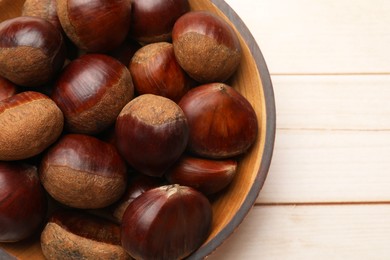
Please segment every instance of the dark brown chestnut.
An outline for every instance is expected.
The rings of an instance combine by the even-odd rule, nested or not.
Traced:
[[[172,36],[172,40],[176,57],[179,63],[186,72],[197,81],[202,83],[221,82],[225,82],[237,69],[240,63],[242,54],[240,42],[233,28],[224,20],[218,16],[208,11],[192,11],[185,14],[178,19],[173,27]]]
[[[121,239],[123,248],[135,259],[159,259],[163,260],[174,259],[182,259],[188,256],[202,244],[206,239],[210,231],[212,220],[212,211],[210,203],[204,195],[192,188],[178,185],[168,185],[149,190],[139,196],[129,205],[124,214],[122,222],[121,233]]]
[[[187,117],[190,130],[190,134],[188,144],[188,150],[197,155],[208,158],[227,158],[239,155],[247,151],[252,145],[256,139],[258,131],[258,126],[256,114],[252,106],[245,97],[233,88],[223,83],[210,83],[194,88],[184,95],[179,104]]]
[[[65,46],[61,32],[53,25],[49,22],[41,18],[35,17],[18,17],[3,21],[0,25],[0,75],[1,75],[17,85],[29,87],[37,87],[46,83],[52,79],[62,67],[64,63],[66,53]]]
[[[190,89],[193,84],[191,79],[184,71],[177,62],[174,53],[172,44],[167,42],[159,42],[146,45],[137,51],[134,55],[129,66],[135,89],[140,94],[153,94],[166,97],[176,102],[178,102],[185,93]]]
[[[131,258],[121,246],[120,233],[120,226],[105,219],[82,212],[66,210],[55,211],[49,220],[41,234],[41,246],[44,256],[48,259],[91,259],[98,260],[115,259],[122,260]]]
[[[71,62],[64,70],[59,77],[56,83],[51,96],[52,98],[64,113],[66,127],[69,131],[74,133],[95,134],[100,132],[114,123],[118,115],[124,106],[133,98],[134,92],[134,88],[129,70],[125,66],[115,59],[109,56],[101,54],[86,54]]]
[[[94,137],[78,134],[69,134],[63,136],[54,146],[50,148],[43,158],[39,170],[39,176],[42,183],[49,194],[56,200],[65,205],[76,208],[87,209],[95,209],[105,207],[111,204],[120,198],[123,194],[126,188],[127,182],[126,164],[113,145],[106,143]]]
[[[32,91],[26,91],[15,95],[0,102],[0,160],[7,161],[25,159],[37,155],[42,152],[57,140],[62,132],[64,121],[62,112],[54,102],[48,97],[40,93]]]
[[[130,28],[130,36],[136,40],[143,43],[147,43],[169,41],[171,40],[171,33],[174,24],[179,17],[190,10],[190,6],[188,0],[155,0],[151,1],[139,0],[132,0],[132,22]]]
[[[111,209],[112,211],[112,215],[118,223],[121,223],[123,215],[127,207],[133,200],[146,191],[163,185],[165,181],[161,178],[158,178],[149,176],[142,174],[138,174],[133,178],[129,180],[129,183],[125,193],[119,201],[112,205]]]
[[[125,106],[117,118],[115,129],[117,146],[118,150],[131,166],[139,172],[147,175],[161,177],[164,173],[182,154],[187,144],[188,136],[188,128],[187,121],[183,112],[176,103],[167,98],[151,94],[144,94],[134,99]]]
[[[37,168],[33,166],[25,164],[13,162],[0,162],[0,242],[14,242],[22,240],[34,234],[41,226],[46,216],[47,208],[47,200],[45,191],[41,185],[38,177]]]
[[[125,39],[128,33],[131,20],[131,0],[118,0],[114,1],[106,0],[57,0],[57,11],[59,19],[64,30],[67,35],[79,48],[88,52],[106,52],[112,50],[120,45]]]
[[[17,90],[17,86],[8,80],[0,76],[0,101],[8,98],[16,94]]]
[[[233,160],[214,160],[194,157],[186,155],[182,157],[179,161],[175,163],[173,167],[169,169],[165,176],[169,183],[192,187],[206,195],[217,193],[229,185],[235,175],[237,168],[237,161]]]

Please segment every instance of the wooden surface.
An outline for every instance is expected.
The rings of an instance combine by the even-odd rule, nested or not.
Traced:
[[[274,155],[268,177],[254,207],[234,234],[213,254],[208,259],[214,260],[265,259],[390,259],[390,50],[390,2],[382,0],[315,0],[263,0],[259,1],[243,0],[226,0],[247,25],[255,38],[267,62],[274,86],[277,112],[277,132]]]
[[[381,0],[316,0],[264,0],[260,1],[240,0],[226,0],[244,21],[256,39],[268,65],[274,86],[277,112],[277,131],[273,161],[266,181],[255,206],[235,233],[208,259],[212,260],[265,259],[390,259],[390,39],[390,2]]]

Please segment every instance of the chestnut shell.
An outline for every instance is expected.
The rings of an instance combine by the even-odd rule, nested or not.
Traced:
[[[252,106],[245,97],[233,88],[223,83],[210,83],[195,88],[191,90],[184,95],[179,104],[187,118],[190,130],[188,145],[188,150],[197,155],[208,158],[217,159],[233,157],[242,154],[248,150],[256,140],[258,132],[258,124],[256,114]]]
[[[121,248],[120,233],[120,226],[105,219],[77,211],[65,210],[55,211],[51,217],[41,235],[41,245],[43,253],[47,259],[99,259],[103,260],[108,259],[130,259],[127,253]]]
[[[8,98],[0,102],[0,160],[8,161],[25,159],[37,155],[42,152],[57,140],[63,129],[64,120],[62,112],[50,98],[38,92],[30,91],[25,91]]]
[[[123,215],[121,238],[123,247],[133,258],[140,259],[182,259],[186,257],[200,246],[208,236],[211,227],[212,219],[212,211],[210,203],[204,195],[189,187],[176,185],[167,185],[147,191],[135,199],[128,207]]]
[[[142,43],[147,43],[167,41],[171,41],[171,34],[174,24],[179,17],[190,10],[190,6],[188,0],[172,0],[168,1],[164,0],[132,0],[132,21],[129,34],[131,37]]]
[[[26,238],[34,234],[40,227],[46,217],[47,203],[46,193],[40,183],[36,167],[18,162],[0,162],[0,242],[15,242]]]
[[[91,209],[106,207],[120,198],[123,194],[126,188],[127,180],[127,170],[125,162],[120,156],[115,147],[96,138],[90,136],[78,134],[69,134],[64,136],[52,147],[48,151],[43,158],[39,170],[39,174],[42,184],[51,196],[58,201],[68,206],[76,208]]]
[[[134,96],[134,89],[130,73],[126,67],[117,60],[107,55],[99,54],[86,54],[68,64],[59,77],[55,85],[51,96],[54,101],[64,113],[66,127],[69,131],[74,133],[93,134],[99,133],[107,128],[115,122],[116,118],[122,109]]]
[[[178,62],[181,66],[192,78],[201,83],[224,82],[230,78],[237,69],[241,61],[242,51],[240,43],[236,33],[230,25],[224,20],[215,14],[208,11],[192,11],[185,14],[178,19],[175,24],[172,31],[172,41],[176,57]]]
[[[206,195],[214,194],[222,190],[230,184],[236,174],[237,166],[237,161],[233,160],[212,160],[185,155],[170,168],[165,175],[166,179],[172,184],[178,184],[192,187]]]
[[[127,35],[131,21],[131,0],[87,0],[57,0],[57,11],[59,19],[64,30],[67,35],[79,48],[88,52],[106,52],[112,50],[120,45],[125,39]]]
[[[134,99],[125,106],[117,118],[115,127],[116,139],[116,145],[120,153],[133,168],[141,173],[152,176],[161,177],[164,173],[181,155],[184,151],[186,147],[188,139],[188,128],[187,121],[183,112],[177,104],[171,100],[167,98],[151,94],[144,94]]]
[[[61,32],[51,23],[41,18],[35,17],[16,17],[0,23],[0,60],[3,60],[0,64],[0,74],[15,84],[28,87],[37,87],[46,83],[53,79],[62,67],[64,63],[66,54],[65,45]]]
[[[166,97],[178,103],[182,97],[193,85],[193,81],[183,70],[178,63],[175,57],[172,44],[167,42],[159,42],[157,43],[152,43],[144,46],[135,53],[130,63],[129,67],[135,88],[139,94],[153,94]]]

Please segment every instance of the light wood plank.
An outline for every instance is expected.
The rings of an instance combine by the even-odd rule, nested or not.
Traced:
[[[278,130],[277,133],[273,158],[268,176],[257,200],[258,203],[292,203],[333,202],[365,202],[390,201],[390,159],[390,132],[360,131],[324,131]]]
[[[273,76],[272,79],[275,93],[277,116],[277,127],[284,129],[318,129],[381,130],[390,130],[390,75],[379,75],[369,76]]]
[[[207,260],[229,260],[244,259],[248,260],[269,259],[275,260],[312,259],[320,260],[325,259],[349,259],[360,260],[373,259],[378,260],[390,258],[390,248],[388,244],[390,237],[390,205],[356,205],[352,206],[271,206],[255,207],[239,227],[237,231],[215,252]]]
[[[390,1],[382,0],[357,0],[353,1],[341,0],[320,0],[316,1],[306,0],[277,0],[269,1],[233,0],[225,0],[238,13],[251,31],[258,43],[268,64],[270,72],[274,74],[309,73],[367,73],[390,72],[390,19]]]

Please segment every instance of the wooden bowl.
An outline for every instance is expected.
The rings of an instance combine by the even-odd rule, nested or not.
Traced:
[[[273,89],[266,63],[252,35],[237,14],[222,0],[189,0],[193,10],[209,10],[222,17],[234,27],[240,39],[243,50],[243,58],[239,69],[229,83],[246,97],[253,106],[257,114],[259,125],[259,135],[253,147],[240,161],[237,175],[227,190],[213,201],[213,210],[214,216],[212,230],[209,237],[201,247],[191,255],[188,259],[201,259],[209,255],[229,237],[243,220],[253,206],[266,178],[270,164],[273,150],[275,134],[275,107]],[[21,259],[44,259],[40,248],[39,233],[37,236],[22,242],[14,243],[0,243],[0,247]],[[24,0],[0,0],[0,21],[20,15]]]

